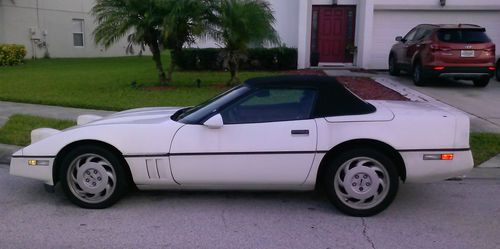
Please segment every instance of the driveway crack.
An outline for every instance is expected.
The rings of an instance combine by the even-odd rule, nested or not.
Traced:
[[[371,244],[371,248],[373,249],[377,249],[376,248],[372,240],[368,235],[367,232],[367,228],[368,230],[365,218],[361,218],[362,220],[363,231],[363,235],[367,241],[368,242]]]

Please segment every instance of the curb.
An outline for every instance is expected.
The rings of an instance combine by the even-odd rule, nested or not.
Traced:
[[[12,145],[0,144],[0,164],[10,164],[11,156],[12,154],[18,150],[19,150],[23,147]]]

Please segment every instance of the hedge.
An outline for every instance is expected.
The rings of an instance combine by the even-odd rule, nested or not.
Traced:
[[[240,69],[245,70],[293,70],[297,68],[297,49],[293,48],[252,48],[247,51],[247,58],[241,62]],[[182,50],[182,54],[177,56],[176,63],[182,70],[222,70],[223,59],[222,56],[222,49],[216,48],[205,48],[203,49],[190,48]]]
[[[11,44],[0,44],[0,66],[10,66],[17,65],[22,63],[24,58],[26,55],[26,50],[24,46],[23,45]]]

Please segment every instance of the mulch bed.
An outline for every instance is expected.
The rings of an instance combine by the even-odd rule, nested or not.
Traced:
[[[382,85],[370,78],[366,77],[339,76],[340,77],[336,77],[339,82],[343,84],[354,93],[363,99],[368,100],[388,100],[411,101],[405,97],[397,92]],[[296,70],[286,71],[285,74],[302,75],[317,75],[324,76],[328,75],[322,70],[312,69],[304,69],[300,70]],[[145,90],[150,91],[155,91],[174,90],[177,88],[174,86],[150,86],[142,88]],[[229,88],[225,84],[221,83],[219,84],[214,84],[209,87],[216,89],[224,90]]]
[[[339,82],[343,84],[354,93],[363,99],[368,100],[388,100],[411,101],[405,97],[397,92],[382,85],[370,78],[366,77],[360,77],[340,76],[336,77]],[[325,76],[326,74],[323,70],[309,69],[305,69],[301,70],[297,70],[287,71],[286,74],[305,75],[316,75]],[[364,72],[370,72],[370,70],[361,70]]]
[[[370,78],[364,77],[357,77],[339,76],[341,77],[336,77],[338,81],[345,85],[349,89],[361,98],[367,100],[388,100],[411,101],[399,93],[393,90],[382,85]]]

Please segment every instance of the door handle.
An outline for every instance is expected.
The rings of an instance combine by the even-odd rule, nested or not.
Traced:
[[[293,135],[309,135],[309,130],[292,130],[291,133]]]

